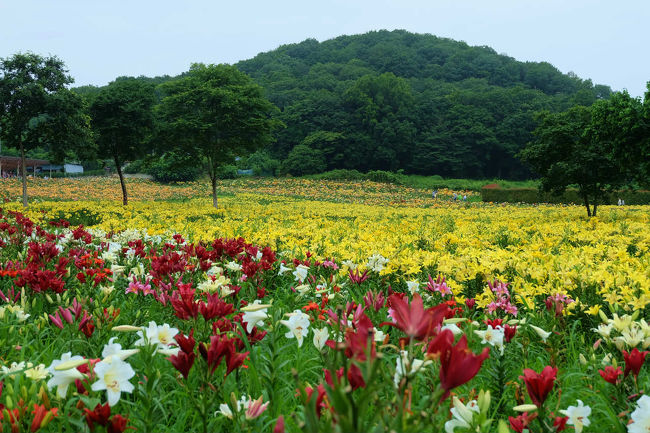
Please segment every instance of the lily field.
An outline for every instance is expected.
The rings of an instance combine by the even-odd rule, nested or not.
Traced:
[[[128,178],[129,206],[122,206],[119,180],[111,178],[29,180],[30,207],[24,210],[19,202],[20,184],[17,179],[0,179],[0,429],[4,431],[120,432],[124,431],[451,432],[650,432],[650,373],[645,365],[650,343],[650,206],[603,206],[598,217],[586,218],[582,207],[483,203],[476,192],[441,190],[433,200],[431,191],[371,182],[341,182],[298,179],[240,179],[218,184],[219,209],[212,208],[209,184],[198,182],[171,186]],[[454,192],[468,200],[453,200]]]

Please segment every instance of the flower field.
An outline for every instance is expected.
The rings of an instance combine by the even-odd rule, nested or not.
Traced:
[[[650,340],[647,305],[650,301],[650,207],[604,207],[600,218],[584,219],[581,207],[499,205],[449,200],[454,191],[442,191],[434,201],[428,191],[374,183],[319,182],[300,179],[223,181],[219,188],[221,209],[210,207],[208,185],[161,186],[144,180],[128,180],[132,201],[127,208],[118,203],[120,188],[114,179],[33,180],[29,187],[34,199],[26,211],[15,201],[20,189],[16,180],[0,180],[4,202],[0,214],[0,421],[3,431],[430,431],[578,431],[646,432],[650,423],[650,397],[645,395],[650,376],[645,362]]]

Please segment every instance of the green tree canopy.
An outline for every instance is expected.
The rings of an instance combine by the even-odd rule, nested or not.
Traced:
[[[98,94],[94,97],[90,108],[93,129],[95,133],[100,156],[114,160],[121,184],[124,205],[128,205],[128,195],[122,171],[122,166],[126,161],[133,160],[142,156],[147,148],[145,139],[152,133],[153,124],[154,86],[142,80],[128,77],[121,77],[100,90]]]
[[[212,188],[213,205],[217,207],[216,183],[218,166],[234,161],[234,157],[250,153],[273,140],[272,132],[281,124],[271,116],[277,108],[266,99],[262,88],[234,66],[194,64],[183,78],[163,84],[161,88],[164,96],[158,109],[164,126],[160,134],[169,142],[193,151],[207,162]]]
[[[569,185],[576,185],[587,209],[588,216],[596,215],[598,203],[602,203],[606,191],[611,191],[627,183],[625,171],[621,169],[622,163],[617,157],[611,141],[603,140],[599,132],[603,127],[599,118],[593,118],[590,108],[577,106],[561,113],[541,112],[539,125],[534,132],[535,138],[521,154],[522,158],[541,176],[541,189],[560,195]]]
[[[89,122],[83,100],[64,86],[73,82],[65,69],[64,63],[56,57],[44,57],[31,53],[18,53],[11,57],[0,59],[0,137],[5,145],[19,150],[22,161],[23,207],[28,205],[26,174],[25,153],[30,150],[45,147],[54,160],[61,160],[70,152],[76,151],[80,153],[91,150],[88,131]]]

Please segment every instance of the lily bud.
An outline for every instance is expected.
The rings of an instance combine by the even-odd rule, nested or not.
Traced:
[[[513,410],[519,412],[531,412],[537,410],[538,408],[536,405],[532,404],[522,404],[524,405],[520,405],[513,407]]]

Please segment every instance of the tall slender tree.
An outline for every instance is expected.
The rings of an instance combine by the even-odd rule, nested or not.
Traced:
[[[139,79],[127,77],[120,77],[101,90],[92,102],[90,109],[92,120],[92,126],[96,136],[99,156],[113,159],[120,181],[124,205],[128,205],[128,196],[122,166],[126,161],[138,158],[146,152],[146,139],[152,131],[154,122],[152,109],[155,101],[154,86]]]
[[[183,78],[160,85],[164,95],[159,108],[159,113],[165,126],[160,135],[176,145],[182,146],[188,151],[193,152],[206,161],[211,182],[213,206],[218,207],[216,189],[217,171],[220,166],[233,160],[237,156],[251,152],[273,140],[273,130],[281,124],[272,118],[272,113],[278,109],[264,97],[263,89],[235,67],[227,65],[215,65],[193,64],[187,74]]]
[[[54,159],[61,160],[67,152],[83,146],[90,146],[88,131],[89,119],[82,99],[65,87],[74,81],[67,73],[64,63],[56,57],[43,57],[33,53],[18,53],[11,57],[0,59],[0,137],[7,146],[19,149],[21,157],[22,187],[22,199],[24,208],[28,206],[26,174],[26,152],[40,146],[47,147]]]

